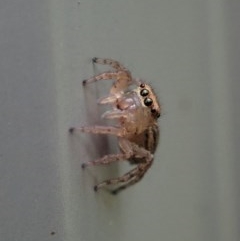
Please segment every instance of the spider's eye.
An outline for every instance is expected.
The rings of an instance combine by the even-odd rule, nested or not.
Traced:
[[[155,109],[151,109],[151,111],[152,113],[156,113],[156,110]]]
[[[145,97],[146,96],[150,93],[149,92],[147,89],[143,89],[140,91],[140,95]]]
[[[139,85],[141,86],[139,87],[144,88],[145,86],[145,84],[143,83]]]
[[[151,109],[151,113],[153,113],[156,118],[159,118],[160,117],[160,113],[156,111],[158,110],[154,109]]]
[[[144,100],[144,104],[147,106],[151,106],[153,102],[154,101],[150,98],[145,98]]]

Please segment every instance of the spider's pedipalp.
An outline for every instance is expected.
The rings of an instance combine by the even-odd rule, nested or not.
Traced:
[[[103,97],[99,99],[98,99],[97,103],[98,101],[98,104],[112,104],[116,103],[117,99],[117,96],[112,94],[109,95],[104,97]]]
[[[110,111],[105,111],[107,112],[103,113],[102,118],[108,119],[112,119],[127,118],[128,116],[128,112],[119,110],[112,110]]]

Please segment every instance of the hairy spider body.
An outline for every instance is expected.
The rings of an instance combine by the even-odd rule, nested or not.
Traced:
[[[141,80],[132,78],[130,71],[116,61],[111,59],[93,58],[93,62],[108,65],[115,69],[114,71],[105,72],[83,81],[83,85],[95,82],[101,80],[111,79],[115,80],[110,90],[110,94],[102,98],[97,102],[100,104],[110,104],[113,108],[110,110],[105,112],[102,116],[103,118],[116,120],[117,124],[116,126],[93,126],[73,127],[69,129],[70,133],[76,130],[89,133],[98,134],[109,134],[117,136],[120,150],[121,152],[117,154],[110,154],[96,160],[81,164],[83,168],[94,165],[104,165],[119,161],[128,161],[132,164],[136,164],[137,166],[122,176],[104,181],[94,186],[95,191],[108,185],[119,184],[117,188],[111,191],[114,194],[136,183],[141,179],[152,164],[153,160],[153,155],[157,147],[159,136],[159,130],[157,120],[160,116],[161,110],[160,105],[154,92],[150,85],[142,82]],[[129,89],[131,85],[135,85],[136,89]]]
[[[152,154],[154,154],[156,150],[158,144],[159,136],[159,129],[157,125],[152,125],[154,126],[149,127],[141,133],[139,134],[133,135],[129,138],[129,142],[130,141],[137,144],[138,146],[143,148],[147,150]],[[145,158],[133,157],[128,160],[131,164],[145,163]]]

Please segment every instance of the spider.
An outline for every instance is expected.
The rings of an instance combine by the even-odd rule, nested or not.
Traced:
[[[160,116],[161,110],[160,105],[154,92],[150,85],[145,83],[139,79],[132,79],[131,72],[117,61],[111,59],[99,58],[94,58],[91,60],[95,63],[111,66],[114,70],[102,73],[91,78],[83,80],[83,86],[101,80],[115,80],[110,90],[110,94],[102,98],[97,102],[100,104],[107,104],[111,105],[112,109],[104,113],[101,117],[108,119],[113,119],[117,122],[116,126],[101,126],[97,125],[93,126],[73,127],[69,129],[70,134],[76,131],[95,134],[106,134],[113,135],[117,137],[120,150],[120,153],[106,155],[96,160],[83,163],[82,166],[83,169],[89,166],[102,165],[107,165],[114,162],[123,161],[129,161],[130,164],[134,164],[137,166],[122,176],[104,181],[94,186],[95,191],[109,185],[116,185],[116,188],[110,191],[112,194],[116,194],[120,191],[140,181],[151,166],[154,158],[154,153],[158,144],[159,134],[159,129],[157,120]],[[136,89],[129,88],[136,85]]]

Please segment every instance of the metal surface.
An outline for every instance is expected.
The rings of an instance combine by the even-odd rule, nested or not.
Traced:
[[[45,1],[15,0],[0,3],[0,157],[0,240],[70,240],[92,241],[97,240],[162,240],[166,241],[239,240],[239,175],[239,106],[239,48],[240,38],[238,29],[240,5],[238,1],[209,0],[159,1],[131,1],[57,0]],[[118,176],[130,167],[126,164],[91,168],[83,172],[80,167],[82,161],[89,161],[106,153],[116,151],[116,144],[113,138],[91,136],[86,134],[70,136],[67,131],[69,126],[103,122],[98,118],[104,109],[96,104],[97,98],[108,92],[109,83],[94,84],[83,89],[80,81],[105,69],[91,64],[91,58],[96,56],[117,59],[129,68],[135,77],[141,77],[151,83],[159,95],[164,115],[160,118],[161,140],[153,166],[141,182],[117,196],[112,196],[105,192],[94,193],[92,189],[93,184],[109,177]]]

